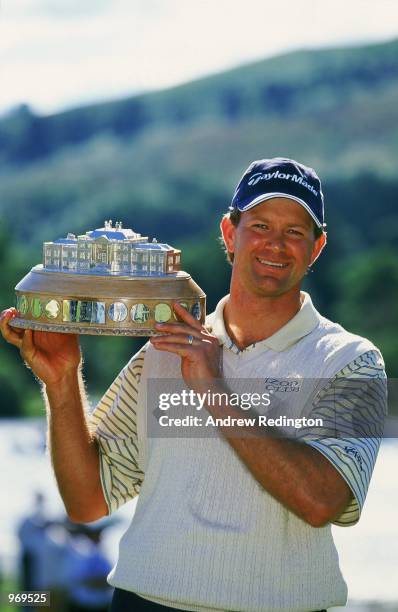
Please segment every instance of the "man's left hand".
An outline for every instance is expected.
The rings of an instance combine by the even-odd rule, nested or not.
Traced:
[[[182,375],[187,385],[196,392],[206,391],[215,380],[221,378],[221,351],[217,337],[213,335],[179,303],[174,303],[173,308],[181,322],[171,323],[155,323],[156,330],[165,335],[151,337],[150,341],[156,349],[177,354],[181,357],[181,369]]]

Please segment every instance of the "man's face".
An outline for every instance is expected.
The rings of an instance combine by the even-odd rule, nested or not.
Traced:
[[[260,296],[276,297],[291,292],[297,292],[308,267],[320,253],[327,239],[324,235],[315,241],[313,220],[300,204],[286,198],[273,198],[243,213],[237,228],[227,218],[222,221],[223,236],[228,250],[234,253],[233,272],[233,281],[244,290]]]

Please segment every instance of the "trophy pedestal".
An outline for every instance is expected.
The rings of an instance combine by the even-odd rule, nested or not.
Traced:
[[[13,327],[45,331],[67,333],[101,335],[151,336],[159,333],[154,326],[156,322],[175,322],[177,319],[172,306],[174,302],[179,302],[198,320],[204,324],[206,307],[206,295],[187,272],[180,271],[165,275],[142,276],[100,275],[77,273],[68,273],[44,270],[42,265],[36,265],[15,287],[18,315],[10,323]]]

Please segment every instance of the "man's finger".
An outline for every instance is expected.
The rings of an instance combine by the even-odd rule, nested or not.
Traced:
[[[6,342],[15,346],[19,349],[21,348],[22,343],[25,331],[23,330],[15,330],[11,328],[10,327],[10,331],[8,331],[2,334]]]
[[[22,340],[21,353],[24,359],[28,359],[34,354],[35,348],[33,340],[33,330],[29,329],[26,329]]]
[[[169,336],[164,336],[160,339],[159,335],[156,339],[156,337],[149,338],[151,343],[155,349],[159,349],[161,351],[169,351],[172,353],[176,353],[182,357],[186,357],[194,352],[197,352],[198,345],[198,341],[195,339],[195,346],[193,343],[191,344],[186,340],[182,342],[178,339],[175,338],[170,340]]]
[[[153,344],[157,346],[162,343],[169,344],[178,344],[184,346],[191,346],[193,345],[198,346],[202,339],[195,336],[189,333],[183,334],[171,334],[163,336],[155,336],[150,339]]]
[[[200,339],[202,335],[202,328],[198,329],[186,324],[178,323],[156,323],[155,327],[159,332],[164,333],[176,335],[192,335],[197,338]]]
[[[11,327],[9,323],[16,315],[17,317],[17,312],[15,308],[10,308],[3,311],[0,316],[0,330],[2,335],[7,342],[19,348],[21,347],[22,340],[24,335],[24,330]]]
[[[195,351],[196,354],[196,349],[193,345],[178,343],[157,342],[153,344],[154,348],[158,350],[169,352],[176,354],[183,358],[184,358],[190,355],[192,356]],[[153,339],[151,337],[151,342]]]
[[[1,328],[2,328],[13,318],[17,315],[17,312],[15,308],[10,308],[3,310],[0,315],[0,324]]]

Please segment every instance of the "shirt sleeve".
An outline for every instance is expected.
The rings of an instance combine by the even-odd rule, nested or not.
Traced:
[[[303,429],[300,433],[299,439],[316,449],[331,462],[350,487],[353,494],[353,499],[338,518],[333,523],[340,526],[351,526],[358,522],[364,503],[381,441],[387,409],[387,380],[381,355],[374,349],[359,356],[337,373],[317,395],[312,406],[311,417],[320,418],[321,426]]]
[[[99,452],[101,483],[110,514],[125,503],[136,496],[139,492],[144,476],[139,464],[139,449],[137,430],[137,414],[139,389],[146,347],[143,347],[130,361],[120,373],[106,392],[93,411],[90,421],[90,427],[98,444]]]

